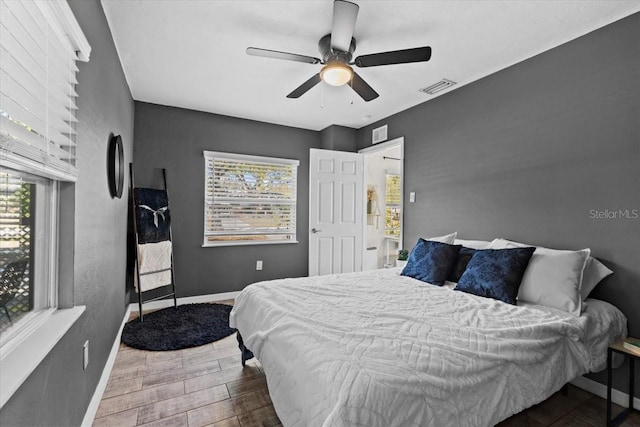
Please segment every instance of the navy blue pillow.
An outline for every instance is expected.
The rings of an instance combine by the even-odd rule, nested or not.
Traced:
[[[428,241],[420,238],[410,253],[407,264],[400,274],[439,286],[442,286],[449,276],[456,262],[458,254],[462,246],[460,245],[452,245],[444,243],[432,241]]]
[[[460,279],[455,289],[476,295],[491,298],[515,305],[517,296],[521,281],[530,259],[536,247],[525,247],[523,248],[496,249],[476,250]]]
[[[475,249],[468,248],[463,246],[460,250],[458,255],[456,264],[455,264],[453,269],[447,280],[451,282],[458,282],[462,275],[466,269],[468,264],[472,257],[475,252]]]

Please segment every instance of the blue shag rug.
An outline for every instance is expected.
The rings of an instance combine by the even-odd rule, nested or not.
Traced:
[[[176,308],[171,307],[145,314],[142,322],[137,318],[126,323],[123,329],[121,341],[125,344],[137,349],[156,351],[174,350],[199,346],[224,338],[234,333],[235,329],[229,327],[229,315],[232,305],[202,303],[181,305]]]

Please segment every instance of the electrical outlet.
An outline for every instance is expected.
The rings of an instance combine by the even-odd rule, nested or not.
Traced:
[[[263,261],[261,260],[257,260],[256,265],[256,270],[261,271],[263,268]]]
[[[415,194],[415,192],[410,192],[409,198],[409,202],[412,203],[416,202],[415,201],[416,192]]]
[[[89,342],[88,340],[84,342],[83,349],[83,368],[85,371],[87,367],[89,362]]]

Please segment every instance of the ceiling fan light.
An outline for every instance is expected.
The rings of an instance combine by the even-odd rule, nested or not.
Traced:
[[[330,63],[323,67],[320,73],[321,79],[330,85],[335,86],[341,86],[347,83],[352,79],[353,71],[351,67],[342,63],[337,62],[333,63]]]

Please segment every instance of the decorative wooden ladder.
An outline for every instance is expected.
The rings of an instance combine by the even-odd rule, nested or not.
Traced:
[[[143,313],[142,304],[148,302],[162,299],[173,296],[174,305],[177,309],[177,302],[175,288],[175,276],[173,250],[171,246],[170,267],[158,270],[148,272],[140,273],[140,254],[139,250],[140,246],[140,224],[138,224],[138,213],[142,210],[150,211],[153,213],[154,223],[157,228],[159,219],[158,214],[163,221],[169,221],[168,230],[168,241],[172,243],[172,238],[167,188],[166,169],[162,169],[164,188],[159,191],[164,191],[166,195],[167,203],[166,207],[150,207],[145,204],[138,204],[136,200],[136,190],[151,190],[153,189],[136,188],[134,182],[133,162],[129,166],[131,189],[131,200],[133,205],[132,212],[135,240],[135,278],[137,285],[135,288],[138,295],[139,315],[140,322],[143,322]],[[141,276],[160,273],[168,271],[169,269],[171,273],[171,283],[158,287],[164,287],[171,286],[171,292],[145,300],[143,298],[143,293],[151,291],[157,288],[146,291],[142,290]]]

